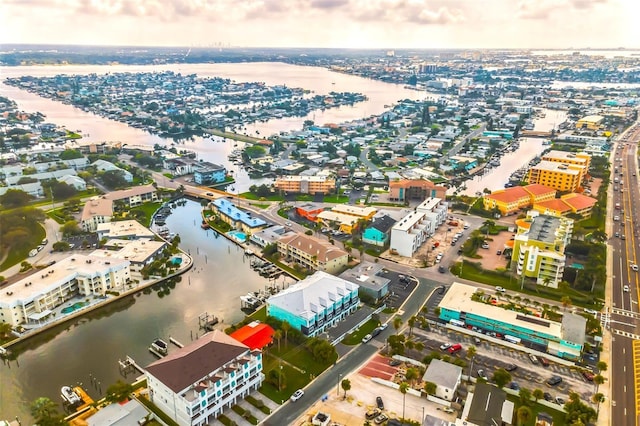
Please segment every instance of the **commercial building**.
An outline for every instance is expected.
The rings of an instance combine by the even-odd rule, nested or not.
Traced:
[[[301,234],[295,234],[288,236],[284,236],[277,241],[278,251],[285,261],[298,264],[307,269],[315,271],[322,271],[332,273],[337,273],[346,267],[348,263],[348,253],[345,251],[324,240]]]
[[[591,156],[583,152],[579,152],[575,153],[573,152],[554,150],[552,150],[542,155],[541,160],[546,161],[558,162],[559,163],[577,165],[582,167],[584,171],[583,178],[589,170],[591,160]]]
[[[591,217],[593,207],[598,201],[594,198],[576,193],[565,194],[560,198],[534,204],[533,209],[543,214],[555,216],[565,216],[571,213],[577,214],[585,218]]]
[[[497,208],[503,216],[515,213],[524,208],[528,208],[537,203],[554,199],[557,191],[555,189],[538,184],[532,184],[524,186],[516,186],[509,188],[497,190],[489,194],[483,196],[483,205],[484,209],[490,211]]]
[[[300,216],[308,220],[313,222],[317,221],[317,215],[324,211],[324,207],[322,205],[311,203],[306,203],[296,207],[296,213]]]
[[[286,227],[279,225],[275,225],[268,228],[263,229],[257,232],[251,234],[250,241],[259,246],[263,248],[270,244],[276,244],[279,239],[285,236],[291,236],[296,235],[296,233],[287,229]]]
[[[48,266],[2,289],[2,296],[0,300],[0,322],[8,323],[14,327],[23,324],[36,324],[50,317],[54,309],[73,297],[80,296],[105,296],[108,291],[120,291],[130,280],[130,264],[129,260],[107,259],[95,256],[89,256],[74,254],[53,265]]]
[[[536,279],[537,284],[556,289],[563,276],[566,258],[564,252],[571,239],[573,227],[572,219],[541,214],[537,211],[530,211],[526,219],[516,221],[518,228],[513,244],[513,252],[511,262],[516,264],[516,271],[519,276],[524,276]]]
[[[389,182],[389,199],[392,201],[396,201],[403,202],[413,200],[423,200],[427,198],[436,198],[445,199],[447,187],[443,186],[439,186],[428,180],[424,179],[411,180],[407,179],[402,179],[400,180],[394,180]]]
[[[113,200],[102,198],[93,198],[86,202],[83,208],[80,225],[84,232],[95,232],[99,224],[107,223],[110,222],[113,215]]]
[[[368,297],[377,302],[385,297],[389,294],[389,289],[390,279],[384,275],[384,266],[378,263],[374,263],[367,261],[363,261],[355,267],[342,272],[339,277],[358,285],[360,288],[360,297]]]
[[[317,220],[330,227],[336,225],[338,226],[340,231],[349,234],[357,227],[360,220],[370,220],[375,214],[377,210],[372,207],[365,207],[349,205],[336,205],[329,211],[325,210],[317,214]]]
[[[194,183],[201,185],[210,185],[224,182],[226,178],[227,172],[224,166],[209,163],[202,162],[193,167],[193,177]]]
[[[158,202],[157,192],[153,185],[142,185],[123,190],[110,192],[104,195],[105,198],[115,201],[121,201],[129,208],[135,207],[147,202]]]
[[[448,208],[448,204],[440,199],[436,198],[428,198],[419,205],[416,210],[409,213],[403,218],[396,222],[391,229],[390,248],[391,251],[405,257],[411,257],[426,240],[435,232],[436,228],[446,220]]]
[[[145,371],[150,401],[180,426],[201,426],[212,423],[224,410],[236,405],[238,401],[259,388],[264,380],[262,353],[257,350],[253,350],[221,331],[216,330],[202,336],[190,344],[147,366]]]
[[[456,391],[461,382],[462,374],[462,367],[434,358],[430,363],[423,376],[422,381],[434,383],[436,386],[436,391],[435,396],[450,402],[455,399]]]
[[[529,184],[540,184],[561,191],[572,192],[576,192],[580,186],[585,172],[584,167],[579,165],[561,163],[553,161],[543,161],[531,167],[528,174],[527,180]]]
[[[357,310],[359,304],[358,285],[326,273],[318,271],[312,275],[267,299],[267,314],[280,320],[289,322],[293,327],[299,330],[305,335],[310,337],[320,334]]]
[[[491,331],[519,338],[523,342],[531,345],[540,350],[556,356],[573,360],[578,359],[585,341],[586,318],[570,313],[564,313],[562,323],[545,319],[538,316],[507,309],[501,306],[483,302],[471,297],[480,290],[473,286],[454,282],[444,296],[439,305],[440,309],[439,318],[447,322],[454,320],[463,322],[465,326],[474,326],[486,331]]]
[[[153,239],[156,235],[150,230],[135,220],[127,220],[123,221],[102,223],[97,226],[96,232],[99,240],[106,239]]]
[[[589,115],[580,119],[576,122],[575,129],[584,129],[591,130],[595,131],[600,129],[604,121],[604,117],[599,115]]]
[[[240,209],[227,199],[223,198],[218,198],[210,203],[211,209],[214,213],[218,214],[221,220],[230,225],[235,229],[240,230],[247,234],[252,234],[264,228],[267,224],[265,221],[259,218],[252,217],[251,213]]]
[[[335,192],[336,183],[334,179],[324,176],[307,176],[298,175],[294,176],[283,176],[275,180],[274,186],[278,191],[282,191],[288,193],[315,194],[329,194]]]

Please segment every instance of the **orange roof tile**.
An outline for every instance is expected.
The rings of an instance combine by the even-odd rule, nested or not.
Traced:
[[[485,196],[487,198],[502,202],[508,203],[516,201],[523,198],[529,198],[529,193],[526,192],[524,188],[520,186],[509,188],[502,190],[497,191]]]
[[[562,213],[571,211],[571,207],[561,199],[551,199],[553,200],[544,201],[536,204],[537,207],[542,207],[549,210],[556,211]]]
[[[556,193],[556,190],[552,188],[539,184],[534,184],[526,185],[524,188],[526,191],[533,195],[538,195],[547,194],[551,192]]]
[[[577,211],[592,207],[594,206],[597,200],[591,197],[582,194],[572,193],[573,194],[568,194],[562,197],[563,201]]]

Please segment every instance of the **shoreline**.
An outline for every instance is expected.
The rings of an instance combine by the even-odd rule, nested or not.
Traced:
[[[46,324],[2,345],[0,347],[6,350],[33,337],[38,335],[43,332],[65,323],[73,319],[79,318],[90,312],[91,312],[117,301],[133,295],[147,288],[166,280],[180,276],[190,270],[194,266],[193,258],[187,253],[180,249],[181,254],[189,260],[185,266],[177,271],[171,274],[161,278],[152,280],[138,284],[134,288],[124,291],[117,296],[110,296],[106,299],[58,319]],[[12,354],[8,353],[5,357],[10,358]]]

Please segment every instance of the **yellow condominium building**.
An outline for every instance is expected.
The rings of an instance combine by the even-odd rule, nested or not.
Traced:
[[[286,261],[294,264],[298,264],[307,269],[335,274],[346,268],[348,261],[348,253],[326,241],[302,234],[293,234],[295,235],[284,236],[277,241],[278,251]]]
[[[552,150],[542,156],[541,160],[546,161],[550,161],[573,165],[582,166],[583,170],[582,178],[584,178],[588,172],[590,166],[591,156],[588,154],[583,152],[577,153],[562,151]]]
[[[537,284],[557,288],[558,283],[562,280],[566,258],[564,253],[567,245],[570,241],[573,228],[573,220],[567,218],[544,215],[536,211],[530,211],[526,219],[517,221],[518,229],[514,242],[512,261],[516,263],[517,275],[535,278]]]
[[[274,184],[274,187],[279,191],[284,191],[290,193],[315,194],[319,193],[328,194],[335,191],[335,180],[322,176],[301,176],[285,176],[278,178]]]
[[[529,169],[528,180],[528,184],[540,184],[561,191],[572,192],[576,192],[580,186],[583,174],[583,166],[549,161],[542,161]]]
[[[496,208],[500,211],[502,215],[507,215],[515,213],[521,209],[530,207],[535,204],[540,202],[554,199],[557,191],[555,189],[539,184],[531,184],[526,186],[517,186],[505,189],[495,191],[483,197],[483,205],[485,210],[492,210]]]
[[[599,115],[590,115],[582,118],[576,122],[576,129],[599,130],[604,120],[604,117]]]

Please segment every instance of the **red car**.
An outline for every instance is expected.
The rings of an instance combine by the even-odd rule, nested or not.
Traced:
[[[587,371],[583,371],[582,375],[587,381],[592,382],[594,379],[595,375],[591,372]]]

